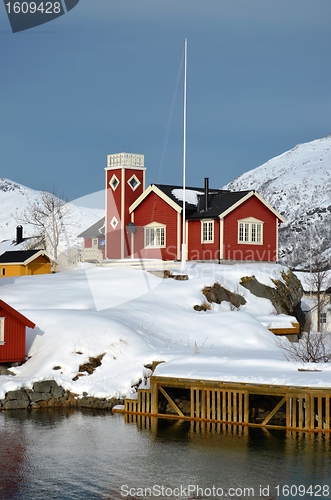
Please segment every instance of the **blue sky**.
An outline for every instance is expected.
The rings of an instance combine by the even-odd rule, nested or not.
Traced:
[[[0,87],[0,175],[35,189],[55,189],[70,200],[104,188],[104,170],[107,154],[124,151],[144,154],[148,183],[182,184],[183,115],[183,72],[181,66],[185,38],[188,38],[187,129],[187,184],[202,187],[204,177],[209,176],[211,187],[220,187],[239,175],[298,144],[331,134],[331,1],[326,0],[81,0],[76,7],[60,18],[36,28],[12,34],[4,5],[0,5],[0,42],[1,46]]]

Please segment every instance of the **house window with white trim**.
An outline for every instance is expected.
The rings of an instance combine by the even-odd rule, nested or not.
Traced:
[[[144,247],[147,248],[151,248],[151,247],[155,248],[166,247],[166,226],[160,226],[152,224],[144,227]]]
[[[263,244],[263,222],[257,219],[253,218],[246,218],[248,219],[238,220],[238,243],[255,244]]]
[[[321,312],[320,315],[320,323],[322,324],[326,324],[327,320],[327,316],[326,312]]]
[[[4,323],[5,319],[4,317],[0,317],[0,343],[4,343]]]
[[[214,241],[214,221],[212,220],[204,220],[206,221],[201,221],[201,242],[204,243],[213,243]]]

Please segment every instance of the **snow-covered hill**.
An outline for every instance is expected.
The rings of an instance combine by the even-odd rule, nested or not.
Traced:
[[[0,178],[0,244],[5,241],[10,242],[15,239],[16,235],[17,220],[24,212],[29,204],[41,200],[41,192],[29,188],[4,178]],[[68,246],[73,247],[79,246],[81,242],[76,236],[104,215],[104,211],[100,209],[87,208],[76,203],[68,203],[69,208],[68,215],[64,216],[63,226],[64,230],[61,236],[60,246],[60,250],[65,250]],[[35,229],[27,224],[24,228],[24,236],[35,236]],[[7,245],[3,251],[8,250]]]
[[[310,254],[323,253],[325,258],[331,255],[331,136],[298,145],[292,149],[256,168],[243,174],[223,188],[233,190],[240,190],[255,189],[286,218],[287,222],[280,228],[280,255],[283,262],[288,265],[297,266],[303,262],[307,263],[307,258]]]

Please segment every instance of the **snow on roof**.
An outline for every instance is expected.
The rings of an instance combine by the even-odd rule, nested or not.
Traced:
[[[198,195],[202,195],[205,193],[202,191],[195,191],[197,190],[186,189],[185,192],[186,202],[193,205],[197,205],[198,203]],[[173,189],[172,192],[173,196],[179,200],[179,201],[183,201],[184,194],[184,190],[182,189]]]

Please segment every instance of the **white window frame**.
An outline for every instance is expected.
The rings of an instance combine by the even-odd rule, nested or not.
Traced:
[[[116,175],[114,173],[113,175],[109,182],[110,187],[115,191],[118,187],[120,183],[120,182]],[[116,181],[117,181],[116,185],[114,187],[113,182]]]
[[[154,222],[145,226],[144,227],[144,248],[166,248],[166,225]]]
[[[204,219],[206,220],[201,220],[201,243],[204,244],[214,243],[214,220],[212,219]]]
[[[140,181],[134,173],[127,182],[132,190],[134,191],[138,188],[141,183]],[[136,185],[134,186],[132,186],[131,181],[134,180],[136,181]]]
[[[263,245],[263,228],[264,222],[253,217],[249,217],[244,219],[238,220],[238,244]]]
[[[327,313],[322,311],[321,313],[320,311],[320,323],[322,324],[326,324],[327,322]]]
[[[5,317],[0,317],[0,344],[4,344],[5,343],[4,340],[5,321]]]

